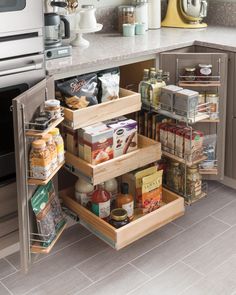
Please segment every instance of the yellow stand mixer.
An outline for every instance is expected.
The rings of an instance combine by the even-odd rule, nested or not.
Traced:
[[[207,23],[201,23],[201,22],[204,16],[205,18],[207,14],[207,7],[208,5],[207,0],[169,0],[168,3],[167,12],[165,17],[163,21],[162,22],[162,27],[188,28],[202,28],[207,27]]]

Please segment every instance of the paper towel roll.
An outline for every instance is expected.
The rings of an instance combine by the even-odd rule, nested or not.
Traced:
[[[148,24],[149,29],[159,29],[161,26],[161,0],[149,0],[149,9],[148,17],[149,21]]]

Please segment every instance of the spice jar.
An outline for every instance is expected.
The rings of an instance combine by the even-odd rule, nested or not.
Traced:
[[[202,178],[198,170],[198,166],[197,165],[193,165],[193,166],[187,168],[187,182],[186,191],[188,196],[191,196],[192,199],[194,199],[200,196],[202,192]]]
[[[50,131],[50,135],[51,134],[56,145],[57,151],[57,157],[58,163],[62,163],[64,160],[64,142],[59,130],[59,128],[54,128],[54,129]]]
[[[211,94],[206,94],[206,102],[209,103],[210,114],[209,115],[211,120],[218,119],[219,117],[219,98],[218,94],[213,93]]]
[[[183,78],[187,81],[194,81],[196,78],[196,68],[192,67],[192,68],[187,67],[188,68],[185,68],[184,76],[186,76]]]
[[[126,210],[121,208],[118,208],[111,211],[111,218],[109,222],[111,225],[118,229],[119,228],[129,223],[128,215]]]
[[[198,69],[197,73],[199,77],[197,78],[200,80],[205,81],[209,80],[206,78],[212,75],[212,64],[199,64],[198,67]]]
[[[134,6],[122,5],[123,6],[119,6],[118,11],[118,29],[120,33],[122,33],[123,25],[124,24],[135,24],[135,8]]]
[[[167,182],[167,186],[168,186],[174,190],[178,192],[181,192],[182,190],[183,184],[182,178],[182,174],[180,169],[180,165],[178,162],[172,161],[169,164],[169,166],[167,172],[166,180]]]
[[[133,196],[129,194],[129,187],[128,183],[122,183],[121,186],[121,194],[118,195],[116,199],[116,207],[118,208],[122,208],[126,210],[128,215],[129,220],[132,220],[134,216],[134,200]]]
[[[57,154],[57,150],[56,145],[51,134],[47,134],[43,136],[42,139],[46,142],[46,146],[47,146],[50,152],[51,160],[51,172],[53,172],[58,166]]]
[[[50,100],[46,100],[45,103],[45,112],[49,114],[50,115],[52,119],[59,119],[61,117],[61,113],[60,102],[61,101],[54,99]]]
[[[104,188],[104,183],[98,185],[98,189],[95,190],[92,195],[92,212],[101,218],[105,220],[107,220],[110,214],[110,195]]]
[[[48,149],[44,140],[37,140],[32,142],[32,147],[30,152],[29,161],[29,165],[30,177],[37,179],[45,180],[50,176],[51,170],[51,157],[49,149]]]

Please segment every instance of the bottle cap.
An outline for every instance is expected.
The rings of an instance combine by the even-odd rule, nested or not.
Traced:
[[[129,192],[129,187],[128,183],[122,183],[121,186],[121,193],[124,194],[128,194]]]

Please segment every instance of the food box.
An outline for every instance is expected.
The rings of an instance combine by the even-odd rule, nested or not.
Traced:
[[[179,87],[175,85],[167,85],[169,86],[162,87],[161,90],[160,101],[161,105],[161,109],[169,111],[171,111],[172,113],[174,104],[175,96],[176,92],[177,92],[183,89],[182,87]]]
[[[174,106],[174,110],[176,114],[189,117],[193,117],[197,115],[198,98],[199,94],[198,92],[186,89],[180,91],[175,94]]]

